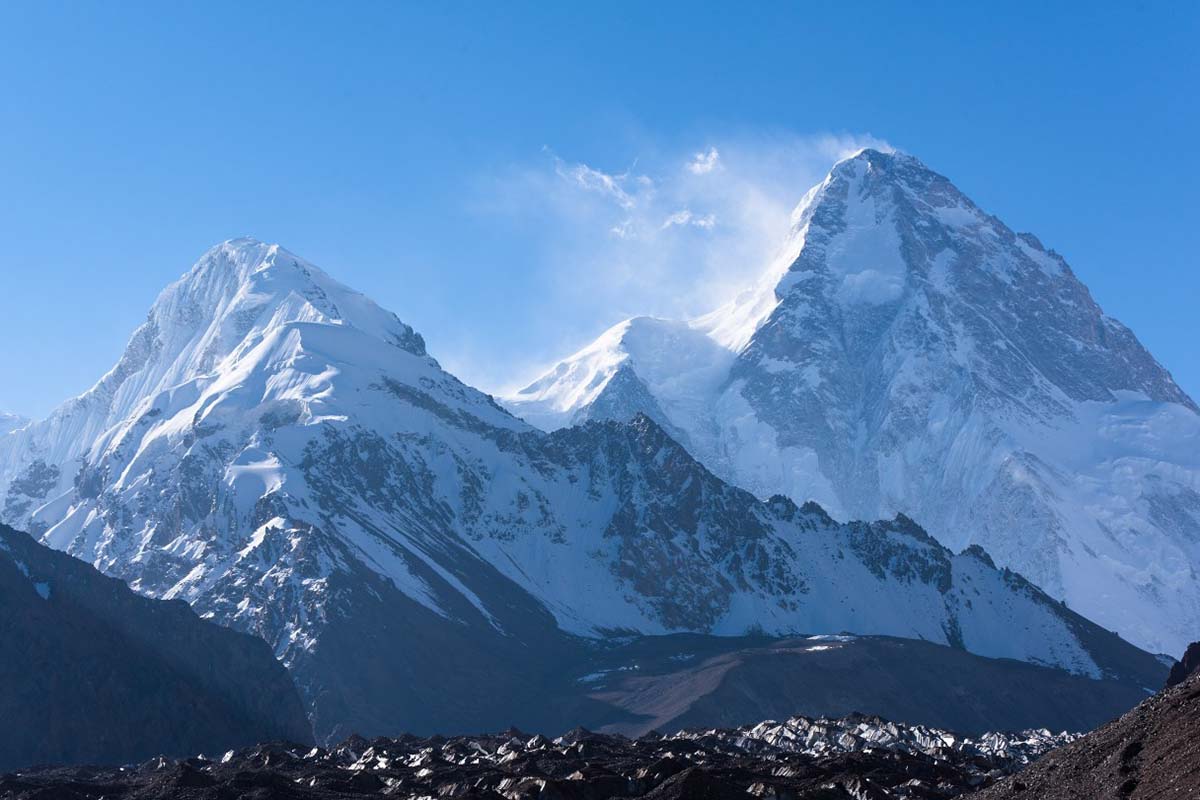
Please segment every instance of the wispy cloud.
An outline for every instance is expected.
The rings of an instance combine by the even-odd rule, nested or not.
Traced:
[[[584,190],[596,192],[609,197],[620,207],[631,210],[636,204],[634,197],[625,190],[624,185],[631,182],[641,186],[649,186],[653,183],[647,176],[639,176],[632,178],[629,172],[611,175],[582,163],[569,165],[556,158],[556,172],[562,178],[577,185]]]
[[[701,175],[709,173],[716,169],[720,160],[719,150],[715,147],[710,147],[707,152],[699,152],[695,154],[687,165],[687,169],[692,173],[697,175]]]
[[[712,229],[716,223],[716,218],[715,214],[709,214],[702,216],[694,215],[691,210],[686,208],[669,215],[660,228],[664,229],[679,225],[689,225],[708,230]]]
[[[522,352],[528,363],[507,365],[508,379],[479,381],[495,390],[515,389],[541,368],[586,343],[619,319],[640,314],[681,319],[710,311],[756,280],[787,235],[792,209],[808,188],[820,181],[835,162],[867,146],[890,150],[886,142],[870,136],[755,134],[710,138],[705,147],[661,148],[653,141],[633,151],[625,165],[599,164],[579,154],[572,158],[549,150],[487,185],[493,194],[486,207],[511,215],[495,224],[518,228],[528,236],[529,263],[521,268],[534,270],[544,311],[539,314],[536,352]]]

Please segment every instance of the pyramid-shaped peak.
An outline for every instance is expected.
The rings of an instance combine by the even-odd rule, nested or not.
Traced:
[[[363,294],[339,282],[316,266],[278,244],[265,242],[251,237],[242,237],[224,241],[208,249],[188,272],[161,292],[149,315],[162,328],[171,328],[181,324],[190,330],[203,329],[225,318],[235,320],[238,329],[255,317],[262,324],[284,324],[292,322],[319,322],[350,325],[418,355],[425,355],[423,340],[411,328]]]
[[[871,148],[864,148],[853,155],[840,161],[832,168],[828,179],[829,183],[849,182],[862,185],[868,189],[900,186],[916,192],[955,190],[948,179],[932,170],[916,157],[900,151],[883,151]]]
[[[253,275],[277,265],[293,276],[294,281],[311,284],[329,278],[320,269],[277,244],[269,243],[250,237],[241,237],[224,241],[208,249],[179,282],[192,285],[215,282],[229,286],[243,283]]]
[[[895,163],[912,162],[924,166],[916,157],[899,150],[864,147],[837,162],[834,169],[846,164],[863,164],[875,167],[888,167]]]
[[[427,355],[422,337],[393,314],[364,295],[340,283],[310,263],[279,246],[248,238],[226,240],[208,249],[184,275],[161,292],[148,313],[146,322],[134,332],[120,361],[89,393],[105,398],[134,396],[135,390],[120,388],[132,377],[140,396],[219,371],[225,359],[293,330],[295,325],[349,328],[420,357]]]

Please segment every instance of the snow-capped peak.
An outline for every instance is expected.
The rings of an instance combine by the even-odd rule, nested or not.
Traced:
[[[689,321],[674,321],[642,317],[631,318],[611,327],[593,342],[560,362],[528,386],[504,398],[529,422],[549,430],[579,421],[578,412],[593,403],[636,350],[640,377],[659,383],[647,374],[647,361],[665,366],[664,380],[674,384],[667,375],[673,354],[668,348],[684,336],[690,343],[684,352],[693,372],[697,368],[710,377],[748,345],[757,330],[775,310],[793,282],[789,275],[804,247],[811,224],[821,224],[821,210],[828,199],[863,195],[863,182],[884,173],[889,181],[897,175],[894,165],[916,174],[929,171],[915,158],[898,153],[886,153],[867,148],[837,163],[823,181],[808,190],[791,213],[791,226],[776,253],[756,282],[716,309]],[[697,356],[708,358],[707,363],[697,364]]]
[[[634,317],[614,325],[592,343],[564,360],[533,383],[510,396],[511,401],[519,406],[521,417],[537,427],[553,429],[583,421],[576,411],[592,406],[622,373],[622,367],[636,369],[637,381],[644,384],[659,398],[656,404],[666,407],[712,390],[713,381],[721,379],[734,354],[692,323],[648,317]],[[661,411],[639,407],[630,411],[641,411],[663,424]]]
[[[631,328],[646,318],[630,318],[617,323],[586,347],[568,357],[551,371],[528,386],[518,391],[517,395],[545,405],[548,411],[562,412],[591,402],[604,387],[620,364],[628,358],[625,339]],[[565,377],[569,377],[568,381],[560,381]]]
[[[837,518],[866,519],[906,512],[954,549],[980,542],[996,560],[1142,645],[1173,653],[1200,622],[1200,593],[1194,578],[1200,559],[1193,532],[1200,523],[1200,409],[1126,327],[1104,314],[1061,256],[982,210],[945,178],[907,154],[866,149],[838,163],[799,203],[778,256],[755,285],[688,327],[710,339],[711,367],[703,384],[681,379],[698,371],[694,362],[671,368],[672,350],[662,338],[654,376],[640,366],[648,357],[626,357],[612,379],[581,393],[569,358],[536,383],[542,394],[567,399],[547,418],[527,396],[505,398],[512,411],[552,428],[582,419],[625,418],[634,409],[654,417],[714,472],[764,498],[776,494],[818,501]]]
[[[80,401],[106,405],[106,421],[111,423],[128,415],[137,401],[191,380],[218,373],[223,363],[253,349],[271,333],[287,326],[314,323],[347,325],[416,355],[425,355],[424,341],[413,329],[363,295],[340,284],[317,267],[276,244],[269,244],[248,237],[225,241],[209,249],[190,270],[160,293],[144,322],[132,336],[119,362]]]
[[[931,169],[915,156],[898,150],[884,151],[872,148],[865,148],[837,162],[831,169],[826,178],[817,188],[839,192],[839,186],[844,185],[859,194],[873,193],[882,194],[898,189],[932,202],[952,199],[956,202],[970,204],[969,200],[945,177]]]
[[[155,325],[164,356],[175,361],[174,368],[192,376],[207,371],[253,335],[291,323],[318,322],[350,325],[382,341],[390,342],[417,355],[424,355],[424,342],[411,328],[368,298],[334,280],[317,267],[275,244],[268,244],[248,237],[224,242],[208,250],[189,272],[162,292],[149,313],[148,324]]]

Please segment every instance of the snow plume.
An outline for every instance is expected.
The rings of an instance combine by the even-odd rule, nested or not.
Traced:
[[[567,165],[560,161],[556,162],[556,173],[562,178],[577,185],[584,190],[597,192],[610,198],[621,208],[632,209],[636,204],[636,200],[622,187],[631,180],[630,174],[611,175],[583,164]],[[638,176],[632,179],[635,183],[645,186],[653,185],[647,176]]]
[[[661,227],[664,229],[677,225],[689,225],[705,229],[712,229],[716,223],[716,218],[714,214],[710,214],[703,216],[698,216],[693,214],[690,209],[685,208],[678,211],[671,215],[666,219]]]
[[[510,216],[504,226],[528,233],[530,262],[520,266],[537,274],[546,301],[537,324],[546,349],[529,364],[515,364],[500,386],[468,368],[470,376],[500,391],[522,386],[565,349],[585,344],[601,331],[625,317],[643,314],[675,319],[692,317],[712,310],[749,285],[767,268],[789,229],[791,210],[810,187],[822,180],[834,163],[866,147],[888,150],[888,144],[870,136],[851,136],[744,133],[688,141],[672,148],[647,139],[632,144],[620,160],[591,158],[586,154],[565,154],[548,147],[529,160],[481,183],[488,212]]]

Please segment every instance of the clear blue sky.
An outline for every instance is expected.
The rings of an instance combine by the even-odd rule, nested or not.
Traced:
[[[1129,324],[1191,394],[1200,397],[1200,221],[1199,3],[857,3],[529,3],[100,3],[10,2],[0,4],[0,352],[0,408],[37,416],[91,384],[113,362],[159,290],[214,242],[242,234],[279,242],[379,300],[422,331],[442,361],[490,390],[583,343],[625,313],[695,311],[713,292],[695,288],[757,271],[755,266],[731,262],[728,275],[703,252],[704,236],[718,237],[715,252],[732,261],[755,251],[754,201],[766,212],[801,196],[832,135],[851,143],[873,136],[918,156],[1016,229],[1029,230],[1064,254],[1108,312]],[[647,250],[622,250],[611,224],[627,199],[597,190],[591,203],[564,193],[564,180],[616,174],[631,208],[693,204],[693,225],[681,224],[653,268],[631,267]],[[713,197],[681,178],[684,160],[713,146],[731,167]],[[711,229],[699,224],[707,207],[720,210]]]

